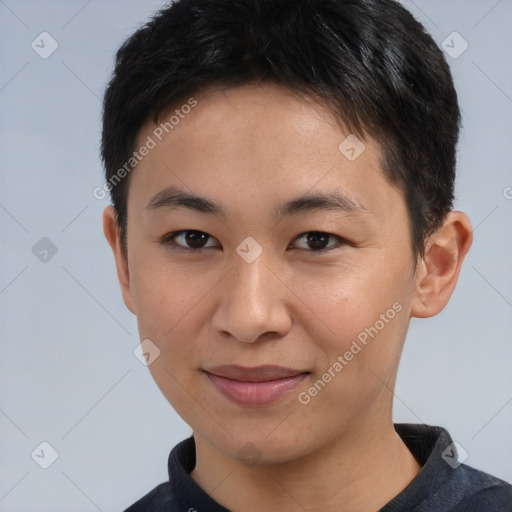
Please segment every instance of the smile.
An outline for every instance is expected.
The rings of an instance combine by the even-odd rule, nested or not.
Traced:
[[[298,385],[310,373],[299,370],[295,370],[274,366],[263,366],[252,368],[245,368],[238,366],[221,366],[204,371],[215,388],[225,397],[236,404],[251,407],[258,407],[268,405],[277,401],[286,395]]]

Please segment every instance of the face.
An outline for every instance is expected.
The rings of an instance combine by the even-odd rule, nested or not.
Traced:
[[[347,136],[326,109],[275,85],[250,86],[194,97],[198,105],[182,109],[179,121],[160,142],[155,135],[156,124],[148,124],[140,131],[137,148],[151,137],[156,143],[131,174],[129,187],[126,280],[122,289],[126,304],[137,316],[141,340],[149,339],[156,358],[148,367],[163,394],[192,429],[229,457],[241,457],[251,442],[263,462],[294,460],[334,443],[340,435],[368,431],[391,417],[391,398],[397,364],[409,322],[414,281],[408,213],[402,193],[385,179],[380,164],[381,154],[377,143],[366,138],[364,148],[351,138],[340,146]]]

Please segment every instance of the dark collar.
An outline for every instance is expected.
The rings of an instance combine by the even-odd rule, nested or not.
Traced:
[[[427,511],[445,512],[452,510],[466,498],[483,489],[497,485],[507,484],[491,476],[464,465],[457,465],[457,454],[453,446],[451,437],[443,427],[418,424],[395,424],[395,430],[422,467],[419,473],[405,489],[383,507],[380,512]],[[217,503],[189,476],[196,463],[195,443],[193,436],[177,444],[170,454],[168,465],[170,481],[166,485],[172,504],[179,504],[178,510],[204,510],[210,512],[230,512]]]

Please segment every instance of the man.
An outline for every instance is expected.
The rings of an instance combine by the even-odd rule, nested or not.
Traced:
[[[129,511],[197,510],[364,511],[512,511],[511,485],[456,461],[456,448],[445,429],[424,425],[393,425],[392,398],[399,359],[411,317],[434,317],[448,303],[472,240],[471,226],[466,214],[452,210],[460,113],[449,67],[432,39],[405,9],[392,0],[179,0],[159,12],[121,47],[105,98],[102,153],[113,204],[104,211],[104,232],[113,250],[124,301],[138,319],[139,332],[152,376],[170,403],[193,430],[193,436],[176,446],[169,458],[170,479],[130,507]]]

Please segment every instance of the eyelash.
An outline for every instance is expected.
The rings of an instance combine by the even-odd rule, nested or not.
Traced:
[[[208,238],[207,242],[214,237],[204,232],[197,230],[182,230],[167,234],[161,239],[161,243],[166,246],[170,246],[171,249],[188,253],[194,253],[196,254],[206,249],[210,249],[213,247],[191,248],[183,247],[175,242],[176,237],[182,234],[192,232],[206,235]],[[309,231],[301,234],[296,237],[295,240],[299,239],[309,234],[325,235],[338,240],[337,245],[319,250],[300,249],[300,250],[309,252],[314,255],[321,255],[339,247],[345,245],[351,245],[348,241],[336,235],[330,233],[319,231]]]

